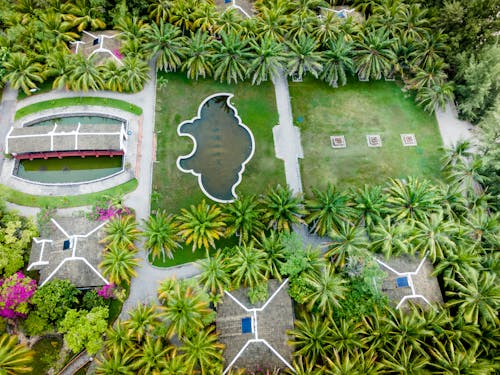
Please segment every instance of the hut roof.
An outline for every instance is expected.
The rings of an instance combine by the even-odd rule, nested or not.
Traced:
[[[92,31],[94,32],[83,31],[81,37],[80,41],[73,42],[72,52],[75,53],[81,54],[86,57],[95,56],[95,65],[102,65],[110,59],[120,65],[124,65],[121,61],[122,57],[120,50],[122,43],[120,39],[120,32],[113,30],[107,30],[103,31]]]
[[[79,151],[90,150],[124,150],[124,144],[123,139],[126,137],[124,124],[55,124],[51,125],[31,126],[19,128],[12,127],[9,132],[6,139],[6,153],[15,154],[58,151],[71,151],[75,150]]]
[[[292,359],[292,349],[288,344],[287,330],[293,329],[293,311],[292,302],[287,292],[287,279],[281,284],[275,280],[270,280],[268,285],[270,297],[264,304],[251,305],[247,295],[247,289],[240,289],[226,294],[222,304],[218,306],[216,324],[219,335],[219,340],[225,345],[224,356],[228,365],[223,374],[227,373],[230,368],[244,368],[250,371],[256,371],[260,368],[282,368],[289,367]],[[246,332],[244,320],[251,323],[251,332]]]
[[[97,267],[101,260],[102,248],[98,241],[103,237],[102,229],[106,222],[97,224],[83,217],[59,217],[51,219],[46,229],[41,233],[42,237],[33,239],[28,269],[40,270],[40,285],[44,285],[48,280],[55,279],[70,280],[76,287],[85,288],[105,285],[109,282],[102,276]],[[79,234],[72,234],[71,229],[77,230]]]

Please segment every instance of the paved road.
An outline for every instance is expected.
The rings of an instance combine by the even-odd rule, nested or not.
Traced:
[[[279,115],[279,125],[273,128],[273,132],[275,147],[275,152],[277,157],[284,160],[286,181],[292,191],[296,194],[302,193],[302,186],[299,162],[297,158],[303,158],[303,152],[300,137],[300,131],[297,127],[293,126],[293,119],[290,100],[287,77],[283,71],[279,76],[273,79],[278,113]]]

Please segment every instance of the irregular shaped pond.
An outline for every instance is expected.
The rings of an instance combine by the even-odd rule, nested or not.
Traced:
[[[189,121],[185,121],[179,125],[177,131],[180,136],[188,136],[194,141],[194,150],[188,155],[182,156],[177,159],[177,166],[182,171],[197,176],[200,187],[206,196],[218,202],[230,202],[237,198],[235,191],[236,186],[240,183],[246,164],[254,154],[254,139],[250,129],[241,122],[236,109],[229,103],[234,94],[226,93],[219,93],[210,96],[201,103],[198,112],[198,116]]]

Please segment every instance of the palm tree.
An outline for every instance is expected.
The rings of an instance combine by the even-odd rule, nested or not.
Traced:
[[[451,146],[447,148],[443,148],[445,155],[441,158],[442,169],[445,170],[449,168],[453,168],[457,164],[466,162],[472,155],[471,148],[472,146],[470,140],[460,140]]]
[[[183,208],[177,218],[180,238],[183,238],[187,245],[192,244],[192,251],[203,247],[208,252],[209,247],[215,248],[215,241],[224,236],[224,227],[226,226],[222,212],[219,206],[215,204],[210,205],[203,200],[198,206],[191,205],[189,210]]]
[[[241,197],[230,204],[224,206],[225,221],[227,225],[226,230],[226,238],[235,235],[238,237],[240,245],[249,241],[252,236],[258,235],[263,231],[264,225],[260,220],[262,212],[254,195]]]
[[[314,36],[322,46],[327,46],[331,42],[337,41],[339,39],[344,39],[344,37],[340,31],[340,27],[341,19],[333,12],[329,11],[325,11],[321,13],[318,25],[314,28],[313,33]]]
[[[121,39],[127,42],[134,40],[143,41],[145,32],[149,25],[144,23],[142,19],[141,19],[136,15],[128,16],[130,15],[124,15],[123,17],[119,17],[114,28],[122,32],[119,35]]]
[[[294,360],[292,364],[294,371],[289,370],[288,368],[286,374],[293,375],[324,375],[324,370],[321,368],[314,362],[309,361],[305,356],[299,355],[300,356],[295,356]]]
[[[414,251],[419,251],[422,255],[427,254],[434,263],[438,259],[444,259],[456,246],[452,239],[452,237],[457,230],[457,226],[455,222],[451,220],[444,220],[443,213],[444,212],[440,211],[414,222],[414,232],[410,239],[410,240],[414,245]]]
[[[169,323],[167,330],[167,335],[170,339],[174,334],[178,336],[191,336],[198,331],[203,329],[208,322],[207,320],[211,317],[213,312],[208,306],[207,301],[203,299],[200,293],[192,287],[183,285],[177,283],[169,299],[165,301],[162,310],[162,315]]]
[[[286,32],[286,25],[288,20],[283,9],[278,7],[267,8],[262,6],[260,14],[257,20],[257,29],[259,33],[259,38],[269,38],[281,42],[284,40],[284,36]]]
[[[215,44],[214,65],[216,68],[214,74],[214,78],[220,80],[220,82],[226,81],[229,84],[244,80],[248,66],[248,62],[251,56],[250,50],[248,46],[248,41],[243,37],[241,32],[236,33],[234,32],[227,33],[225,32],[221,32],[221,42]]]
[[[42,68],[41,64],[30,59],[26,54],[18,52],[10,54],[8,60],[3,64],[7,74],[3,77],[3,82],[10,82],[11,87],[18,89],[22,89],[26,95],[31,95],[31,89],[37,89],[37,83],[43,82],[42,73]]]
[[[136,252],[116,245],[110,245],[104,253],[102,261],[99,266],[102,270],[103,275],[108,278],[110,282],[119,285],[123,283],[130,284],[131,278],[137,276],[135,269],[139,263],[139,259],[134,257]]]
[[[445,71],[449,66],[442,60],[438,60],[435,62],[425,70],[417,67],[412,67],[413,73],[414,76],[406,82],[406,86],[411,89],[419,90],[425,87],[431,88],[429,87],[439,86],[443,85],[446,81],[448,76]]]
[[[135,350],[131,349],[123,350],[112,349],[110,350],[105,350],[103,354],[96,359],[97,364],[96,373],[98,375],[133,375],[137,372],[133,369],[132,365],[134,357],[137,355]]]
[[[458,276],[457,273],[463,274],[467,274],[474,269],[478,269],[481,259],[475,246],[469,246],[460,244],[455,248],[448,252],[446,257],[440,259],[434,268],[433,274],[438,275],[442,274],[444,278],[454,279]]]
[[[354,208],[360,218],[360,224],[365,226],[369,230],[382,218],[384,217],[387,212],[386,204],[387,196],[383,191],[382,186],[371,186],[365,184],[363,188],[359,188],[353,191]]]
[[[447,307],[457,307],[460,315],[466,323],[478,324],[479,323],[486,325],[490,322],[498,326],[499,322],[497,313],[500,306],[500,285],[495,274],[488,271],[481,271],[474,269],[467,274],[457,273],[457,279],[445,278],[445,281],[451,289],[445,293],[452,298],[447,303]]]
[[[178,354],[176,350],[174,348],[174,350],[168,359],[165,366],[164,373],[170,375],[184,375],[188,373],[187,364],[186,364],[183,356]]]
[[[261,82],[267,81],[269,77],[272,79],[278,77],[283,68],[286,61],[283,54],[284,52],[284,46],[270,37],[264,37],[257,41],[250,39],[250,45],[253,50],[252,53],[252,58],[249,64],[248,71],[248,76],[252,78],[252,84],[260,85]]]
[[[288,334],[294,339],[288,342],[295,347],[295,356],[301,356],[307,361],[311,363],[320,363],[326,359],[330,355],[331,341],[331,332],[328,325],[329,317],[325,323],[325,319],[318,314],[310,314],[304,313],[301,317],[294,322],[295,328],[289,331]]]
[[[180,348],[183,353],[183,358],[190,373],[213,374],[216,367],[220,369],[223,361],[222,352],[224,345],[218,342],[218,336],[212,332],[214,327],[213,326],[207,329],[198,331],[191,337],[184,339]]]
[[[168,353],[174,349],[170,346],[165,344],[164,340],[160,337],[146,336],[144,341],[141,346],[140,353],[134,361],[133,366],[137,373],[146,375],[151,374],[160,374],[165,368],[167,363]]]
[[[18,344],[18,340],[17,336],[7,334],[3,334],[0,338],[0,369],[3,374],[12,375],[31,373],[32,369],[29,365],[31,363],[34,353],[27,347],[21,344]]]
[[[356,71],[359,77],[363,79],[381,79],[382,75],[386,75],[392,70],[393,66],[397,59],[394,50],[394,40],[389,38],[387,31],[382,28],[365,30],[355,45],[357,48],[354,52],[354,60],[356,67]]]
[[[209,34],[213,32],[217,24],[219,14],[216,9],[214,5],[210,3],[202,3],[196,11],[197,12],[195,21],[194,22],[194,27],[204,33],[208,33]]]
[[[71,81],[70,77],[73,69],[73,61],[74,55],[66,52],[60,51],[58,50],[53,53],[51,53],[46,56],[46,60],[45,73],[46,77],[55,77],[52,87],[54,89],[64,89],[68,90],[70,86]]]
[[[122,77],[123,73],[120,66],[119,68],[114,60],[107,60],[103,65],[99,66],[100,72],[105,83],[105,89],[113,91],[121,92],[125,89],[126,83]]]
[[[366,343],[368,347],[380,348],[384,348],[389,347],[390,343],[392,342],[393,338],[390,334],[391,330],[392,329],[384,318],[385,314],[385,311],[383,312],[375,306],[373,314],[369,315],[365,315],[361,317],[364,327],[365,325],[366,339]]]
[[[409,237],[412,227],[405,222],[393,223],[389,217],[385,217],[387,218],[375,225],[370,233],[371,242],[370,243],[370,251],[382,253],[385,255],[386,259],[406,253],[412,252],[410,250]]]
[[[210,256],[198,262],[201,269],[201,273],[198,280],[205,290],[209,291],[213,294],[217,293],[223,294],[231,282],[228,270],[228,266],[221,251],[219,249],[211,258]]]
[[[96,59],[96,55],[93,55],[87,58],[79,54],[73,58],[74,62],[74,67],[72,73],[69,78],[70,86],[71,89],[77,91],[82,91],[86,92],[90,90],[99,90],[104,87],[104,83],[102,75],[97,67],[95,63]]]
[[[169,20],[171,24],[180,28],[184,33],[194,30],[194,24],[196,17],[196,10],[200,4],[200,0],[185,0],[181,2],[174,1],[172,5],[169,10],[170,14]]]
[[[171,71],[175,71],[180,66],[185,55],[185,38],[182,34],[182,31],[178,28],[169,23],[165,23],[161,19],[158,25],[155,23],[149,24],[144,33],[145,41],[144,49],[148,52],[149,56],[156,58],[157,70],[162,70],[166,72]]]
[[[127,327],[127,324],[119,320],[117,320],[115,324],[107,330],[106,335],[106,342],[105,340],[106,349],[113,351],[113,353],[125,353],[125,351],[133,345],[132,341],[132,337],[129,335],[129,331]]]
[[[141,343],[153,334],[155,330],[159,328],[162,324],[159,313],[156,306],[152,305],[138,303],[136,307],[129,313],[129,319],[123,323],[127,330],[127,334],[139,343]]]
[[[268,271],[266,277],[269,278],[273,278],[277,279],[281,281],[281,277],[280,270],[282,266],[286,260],[285,249],[282,243],[280,234],[276,231],[272,231],[268,234],[262,234],[260,239],[256,240],[256,247],[261,250],[266,254],[267,269]]]
[[[335,266],[342,268],[345,264],[348,256],[355,255],[367,248],[368,244],[367,243],[366,235],[362,229],[348,221],[346,222],[342,222],[338,228],[332,228],[329,234],[331,241],[327,243],[327,250],[325,253],[325,258],[330,258]]]
[[[44,12],[39,13],[38,17],[43,26],[44,35],[43,36],[46,41],[50,42],[53,47],[64,49],[65,51],[69,51],[68,44],[78,38],[78,34],[72,31],[71,32],[72,27],[71,23],[63,20],[63,16],[59,13],[53,10],[49,10]]]
[[[454,167],[449,170],[449,179],[453,182],[457,183],[464,187],[465,190],[471,191],[477,194],[481,191],[481,184],[485,182],[485,177],[483,174],[483,160],[479,155],[474,155],[471,159],[465,162],[461,162],[457,163]]]
[[[173,251],[178,248],[182,248],[179,242],[175,220],[173,214],[167,214],[165,210],[159,210],[155,215],[151,215],[148,220],[144,221],[145,228],[142,234],[146,238],[145,247],[151,257],[156,258],[162,256],[164,260],[166,255],[172,259],[173,257]]]
[[[293,224],[300,224],[304,222],[301,216],[307,212],[302,207],[302,198],[299,196],[294,196],[292,192],[289,188],[284,188],[280,185],[278,185],[269,191],[265,196],[261,197],[261,204],[265,209],[262,220],[268,227],[281,232],[282,231],[289,233]]]
[[[387,373],[397,373],[402,375],[425,374],[425,370],[429,362],[428,356],[425,356],[421,353],[411,347],[400,347],[396,352],[388,351],[383,349],[383,355],[382,364]]]
[[[338,82],[343,87],[347,82],[347,73],[350,73],[354,71],[354,62],[352,58],[353,50],[353,45],[351,42],[347,42],[340,38],[335,41],[331,40],[327,43],[328,49],[322,53],[326,62],[323,65],[323,70],[320,77],[331,86],[334,87],[338,87]]]
[[[316,25],[317,21],[317,15],[311,16],[310,14],[298,12],[293,12],[289,18],[287,29],[287,40],[297,40],[302,36],[306,36],[311,35]]]
[[[167,21],[170,15],[170,8],[172,7],[173,1],[171,0],[152,0],[149,7],[149,17],[153,19],[158,25],[160,22],[160,20]]]
[[[142,90],[145,84],[150,78],[150,69],[148,64],[139,56],[131,56],[129,55],[122,60],[123,64],[122,68],[120,70],[121,75],[123,84],[125,91],[133,92],[137,92]]]
[[[236,252],[229,262],[229,267],[232,271],[232,277],[235,287],[237,288],[242,284],[243,286],[252,288],[264,281],[269,270],[267,269],[266,254],[261,250],[255,249],[252,242],[245,245],[236,247]]]
[[[438,86],[437,84],[430,87],[422,87],[418,92],[416,96],[416,101],[419,105],[423,106],[424,110],[433,113],[436,108],[445,108],[446,103],[454,99],[454,84],[450,82],[446,82]]]
[[[313,37],[308,35],[301,35],[296,39],[287,43],[289,50],[285,55],[288,61],[287,68],[288,74],[291,76],[296,76],[300,79],[302,79],[303,75],[307,72],[311,73],[316,79],[323,69],[323,54],[318,51],[319,45]]]
[[[499,248],[500,228],[499,213],[490,213],[482,208],[475,208],[477,209],[470,210],[468,215],[464,219],[464,223],[469,235],[473,242],[482,246],[483,249],[492,251],[493,252]]]
[[[341,356],[337,350],[333,348],[333,356],[326,358],[327,365],[325,374],[345,375],[352,374],[376,375],[380,373],[382,366],[378,361],[374,350],[369,350],[365,352],[361,351],[352,353],[346,352]]]
[[[423,38],[417,41],[417,47],[414,53],[413,58],[412,65],[426,69],[433,65],[436,61],[440,60],[449,48],[447,42],[447,35],[439,31],[440,32],[430,31],[426,31]]]
[[[113,217],[107,224],[104,229],[106,236],[100,242],[112,247],[124,247],[130,249],[134,249],[136,248],[134,243],[138,238],[141,232],[137,227],[137,223],[134,216],[130,215],[120,216],[122,215]]]
[[[187,72],[187,78],[197,80],[199,76],[204,78],[209,77],[213,74],[213,64],[214,48],[213,50],[214,42],[209,34],[198,29],[197,32],[188,39],[186,43],[186,56],[184,61],[182,64],[182,70]]]
[[[303,278],[303,279],[312,290],[311,294],[307,295],[304,302],[307,302],[310,310],[314,307],[319,308],[322,314],[331,314],[335,307],[340,307],[339,300],[345,298],[344,296],[348,289],[345,286],[347,281],[335,273],[335,267],[330,264],[326,264],[324,268],[318,273],[306,273]]]
[[[440,183],[438,186],[438,200],[445,213],[446,217],[457,220],[466,212],[466,204],[467,204],[462,187],[456,183]]]
[[[233,8],[227,8],[218,18],[215,27],[215,33],[218,34],[226,33],[227,34],[236,34],[241,32],[243,35],[242,24],[242,18],[240,12]]]
[[[79,32],[90,29],[91,30],[104,29],[107,25],[101,17],[106,13],[102,3],[97,0],[75,0],[70,6],[67,18],[77,28]]]
[[[408,219],[420,220],[431,213],[437,211],[438,207],[436,203],[437,195],[435,187],[432,186],[428,180],[421,180],[409,176],[407,180],[395,179],[391,179],[387,189],[389,195],[387,200],[390,212],[396,221]]]
[[[330,331],[331,329],[331,345],[340,352],[346,352],[353,354],[358,351],[361,351],[366,348],[365,341],[366,341],[365,337],[366,333],[364,327],[361,322],[357,322],[342,318],[339,320],[331,320]]]
[[[403,26],[402,35],[405,39],[410,40],[422,40],[425,36],[425,32],[429,31],[429,24],[430,20],[427,16],[428,9],[420,6],[422,5],[417,3],[415,4],[411,4],[407,6],[402,16]]]
[[[305,217],[305,222],[312,226],[311,231],[321,236],[323,236],[334,228],[338,228],[343,222],[348,221],[352,218],[354,212],[350,205],[350,198],[348,194],[337,190],[334,186],[329,183],[325,192],[315,188],[312,189],[313,194],[313,198],[305,200],[305,205],[308,213]]]

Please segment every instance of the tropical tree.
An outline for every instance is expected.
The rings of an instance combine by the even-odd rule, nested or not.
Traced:
[[[172,7],[173,1],[171,0],[152,0],[149,7],[149,15],[158,25],[162,21],[167,21],[170,15],[170,8]]]
[[[270,38],[279,42],[283,42],[286,31],[287,18],[285,12],[286,5],[282,2],[277,2],[277,4],[271,7],[255,5],[259,8],[260,12],[257,22],[257,28],[260,38]]]
[[[322,53],[318,51],[319,45],[317,41],[312,36],[306,35],[301,35],[297,38],[287,43],[289,50],[285,55],[287,59],[287,71],[290,76],[296,76],[300,79],[302,79],[303,75],[308,72],[312,74],[316,79],[323,69],[323,57]]]
[[[122,17],[118,17],[114,27],[121,32],[119,35],[121,39],[127,42],[133,40],[137,40],[142,41],[146,30],[149,26],[148,24],[145,24],[143,20],[136,15],[123,15]]]
[[[457,164],[466,162],[472,155],[471,144],[470,140],[461,140],[448,147],[443,148],[445,153],[441,159],[442,169],[445,170],[453,167]]]
[[[127,323],[122,322],[118,319],[112,327],[108,328],[106,335],[105,343],[106,349],[114,353],[125,353],[127,349],[131,348],[133,345],[131,332],[127,329]]]
[[[303,36],[311,35],[315,26],[317,22],[317,18],[316,14],[312,15],[305,12],[294,12],[288,17],[287,32],[287,40],[295,40]]]
[[[332,87],[337,87],[339,82],[342,87],[347,83],[347,74],[354,71],[354,62],[352,57],[353,51],[353,44],[350,42],[346,42],[344,39],[340,38],[335,41],[331,40],[327,43],[328,49],[322,53],[325,60],[323,66],[323,70],[320,77]]]
[[[457,273],[457,279],[445,278],[445,281],[448,285],[450,289],[445,294],[451,298],[447,303],[447,307],[457,307],[459,314],[466,323],[478,324],[480,323],[484,325],[491,323],[498,326],[499,321],[497,312],[500,306],[500,285],[495,274],[491,272],[474,269],[468,274]]]
[[[69,51],[68,44],[78,38],[78,34],[72,31],[72,26],[70,22],[63,20],[63,15],[51,9],[46,11],[39,13],[38,18],[43,25],[43,36],[44,40],[50,43],[53,47],[62,49],[68,52]]]
[[[162,70],[166,72],[171,71],[176,71],[177,68],[181,66],[182,61],[185,56],[185,38],[182,34],[182,31],[178,28],[169,23],[165,23],[161,19],[159,24],[153,23],[148,25],[144,33],[145,41],[144,49],[147,51],[150,56],[156,58],[157,70]]]
[[[210,246],[215,248],[215,241],[224,236],[224,228],[226,224],[220,207],[215,204],[209,205],[203,199],[197,206],[191,205],[189,210],[183,208],[177,217],[179,233],[178,231],[179,236],[185,240],[186,244],[192,243],[192,251],[203,247],[207,252]]]
[[[158,337],[146,336],[144,341],[141,346],[140,353],[133,362],[133,366],[136,370],[138,374],[160,374],[166,367],[168,355],[173,349],[171,346],[167,345],[162,337]]]
[[[207,329],[197,331],[193,336],[184,339],[180,348],[183,353],[183,357],[190,373],[213,374],[216,369],[222,370],[222,360],[223,362],[222,351],[224,345],[218,342],[218,336],[212,332],[213,330],[213,326]]]
[[[314,308],[312,307],[318,307],[322,314],[331,314],[335,307],[340,307],[339,299],[343,299],[345,294],[348,290],[345,285],[347,281],[337,274],[335,272],[335,267],[330,264],[326,264],[324,268],[318,273],[305,273],[303,280],[308,284],[312,291],[312,293],[306,297],[305,302],[307,302],[309,310]]]
[[[130,311],[128,320],[123,323],[129,337],[133,338],[136,342],[141,343],[155,332],[155,330],[159,328],[161,324],[160,314],[156,306],[149,304],[144,304],[138,303],[136,307]]]
[[[487,209],[480,208],[476,208],[469,211],[469,214],[465,217],[463,221],[468,234],[474,243],[481,245],[482,248],[486,250],[494,251],[498,249],[500,244],[500,228],[499,213],[488,213]]]
[[[333,227],[329,234],[331,241],[326,244],[327,249],[324,255],[331,260],[336,267],[342,268],[345,264],[348,256],[355,255],[367,248],[368,245],[365,232],[359,227],[348,221],[340,223],[342,224],[337,228]]]
[[[263,251],[266,255],[267,269],[267,273],[266,277],[269,277],[277,279],[281,281],[281,275],[280,270],[284,263],[286,259],[286,252],[279,233],[275,231],[272,231],[268,234],[262,234],[260,238],[256,240],[256,248]]]
[[[106,13],[102,2],[98,0],[75,0],[74,3],[70,3],[69,11],[67,17],[78,30],[80,32],[87,29],[94,30],[103,29],[107,26],[102,17]]]
[[[463,274],[467,274],[473,270],[479,268],[481,258],[475,245],[473,246],[460,244],[446,253],[446,257],[439,259],[434,268],[433,274],[436,275],[440,274],[449,279],[454,279],[458,277],[457,273]]]
[[[221,82],[225,81],[229,84],[244,80],[248,66],[248,62],[251,56],[250,49],[248,45],[248,41],[243,37],[241,32],[221,32],[221,42],[214,45],[215,49],[214,58],[214,65],[216,68],[214,72],[214,78],[220,80]]]
[[[222,252],[219,249],[213,256],[209,256],[205,259],[198,262],[201,272],[198,280],[201,285],[203,285],[204,289],[212,293],[212,294],[217,293],[223,294],[230,284],[231,282],[227,263]]]
[[[238,237],[240,245],[249,241],[252,236],[258,235],[263,231],[264,225],[260,220],[260,218],[262,211],[254,195],[241,197],[230,204],[224,206],[225,221],[227,225],[226,230],[226,238],[235,235]]]
[[[302,207],[302,198],[299,196],[294,196],[292,192],[289,188],[284,188],[280,185],[277,186],[273,188],[265,195],[260,200],[261,204],[265,209],[262,220],[268,227],[278,231],[282,231],[289,233],[293,224],[299,224],[304,222],[301,216],[307,212]]]
[[[194,23],[194,27],[204,33],[211,34],[209,33],[213,32],[218,22],[219,14],[213,4],[203,2],[197,10],[197,14]]]
[[[361,33],[360,37],[355,44],[356,48],[354,52],[354,62],[356,67],[356,71],[359,77],[363,79],[381,79],[383,75],[388,75],[393,68],[396,59],[396,55],[394,51],[394,40],[389,37],[387,31],[383,28],[376,29],[372,28]]]
[[[179,242],[175,219],[172,214],[167,214],[165,210],[161,210],[150,216],[149,219],[144,222],[145,228],[142,234],[146,238],[145,247],[151,257],[155,258],[168,256],[169,258],[173,258],[173,253],[175,249],[182,247]]]
[[[269,76],[272,79],[278,77],[286,62],[283,53],[284,53],[284,49],[283,45],[268,36],[262,38],[258,41],[254,40],[250,40],[250,45],[252,49],[252,57],[249,64],[248,71],[248,75],[252,80],[252,84],[256,84],[258,85],[263,82],[268,80]]]
[[[314,28],[313,33],[314,36],[322,46],[327,46],[330,41],[335,41],[338,39],[344,39],[344,37],[340,31],[340,24],[342,21],[335,12],[329,11],[323,11],[321,14],[318,25]]]
[[[447,42],[447,35],[441,32],[426,31],[423,38],[417,40],[417,47],[414,52],[412,64],[419,67],[426,69],[433,65],[436,61],[441,60],[442,57],[448,49]]]
[[[312,225],[311,231],[321,236],[323,236],[334,228],[338,228],[343,222],[348,221],[352,218],[354,212],[350,203],[350,196],[345,192],[338,191],[333,185],[328,184],[326,191],[322,191],[313,187],[313,198],[305,200],[305,205],[308,212],[304,219],[307,224]]]
[[[161,314],[169,323],[167,330],[167,336],[170,338],[175,334],[179,336],[187,336],[191,337],[196,332],[202,330],[209,321],[212,315],[212,311],[208,306],[208,302],[202,297],[201,293],[191,286],[177,283],[174,288],[173,292],[170,296],[164,303]]]
[[[468,161],[461,163],[457,163],[454,167],[450,169],[448,174],[451,181],[459,184],[465,189],[473,192],[477,194],[481,192],[481,184],[485,181],[485,177],[483,174],[483,161],[481,157],[477,155],[472,156]]]
[[[73,68],[73,55],[66,52],[60,51],[56,51],[46,56],[45,76],[49,77],[55,77],[52,85],[53,89],[60,89],[65,88],[67,91],[69,88],[71,83],[71,79],[70,79]]]
[[[311,363],[320,363],[326,359],[329,355],[331,347],[331,332],[323,317],[318,314],[312,314],[304,313],[300,318],[295,320],[295,327],[287,333],[294,339],[289,341],[289,344],[295,346],[295,356],[301,356]],[[327,317],[327,323],[330,318]]]
[[[103,354],[96,359],[97,366],[96,371],[96,375],[132,375],[136,374],[136,373],[132,366],[133,360],[136,354],[135,350],[131,349],[126,350],[122,351],[115,349],[105,350]]]
[[[194,35],[193,33],[186,43],[186,50],[185,54],[186,56],[182,64],[182,70],[186,72],[188,78],[197,80],[199,76],[204,78],[209,77],[213,74],[214,41],[209,34],[198,29]]]
[[[362,351],[352,353],[346,352],[341,356],[339,352],[335,349],[333,349],[333,356],[326,358],[327,365],[326,366],[326,374],[357,374],[376,375],[380,373],[382,365],[377,361],[377,357],[374,350]]]
[[[236,252],[229,262],[229,267],[232,271],[232,277],[235,287],[238,288],[241,284],[245,287],[254,287],[264,281],[269,270],[267,269],[266,254],[261,250],[255,249],[252,242],[251,243],[236,247]]]
[[[412,218],[416,220],[420,220],[424,217],[437,210],[438,208],[436,201],[437,196],[435,187],[432,186],[428,180],[421,180],[409,176],[407,180],[397,179],[391,179],[387,187],[388,199],[387,199],[389,211],[396,221]]]
[[[112,60],[107,60],[103,65],[99,66],[99,70],[105,83],[105,89],[113,91],[121,92],[125,90],[126,86],[126,82],[123,81],[123,72],[121,71],[121,67],[122,66],[118,67],[116,61]]]
[[[134,257],[136,253],[135,251],[116,245],[109,245],[103,255],[102,262],[98,265],[102,270],[104,276],[108,278],[110,282],[119,285],[123,283],[128,284],[130,283],[132,277],[136,277],[137,273],[135,269],[139,263],[139,259]]]
[[[393,223],[389,217],[386,217],[385,220],[380,221],[377,225],[375,225],[370,233],[371,242],[370,243],[370,250],[376,252],[382,253],[385,255],[386,259],[406,253],[414,252],[410,250],[409,237],[412,227],[406,222]]]
[[[134,216],[130,215],[121,215],[113,217],[106,225],[104,229],[106,236],[100,242],[112,247],[122,247],[130,249],[135,249],[135,245],[134,243],[138,238],[141,232],[137,227],[137,223]]]
[[[6,333],[0,336],[0,368],[5,375],[13,375],[29,373],[33,370],[29,365],[31,363],[34,353],[27,347],[21,344],[18,344],[18,337],[14,335],[10,335]]]
[[[139,56],[127,56],[122,60],[123,64],[122,68],[120,70],[120,75],[122,79],[123,85],[125,91],[133,92],[137,92],[143,89],[144,85],[150,78],[150,68],[148,64]]]
[[[26,95],[30,95],[32,89],[37,89],[37,83],[43,82],[42,69],[42,65],[39,63],[34,61],[25,54],[20,52],[15,52],[10,55],[4,65],[6,72],[3,78],[3,82],[9,82],[11,86],[16,89],[22,89]]]
[[[403,375],[418,374],[424,374],[429,362],[428,357],[423,355],[420,351],[414,349],[411,347],[400,347],[396,352],[388,351],[383,349],[383,355],[382,364],[387,372],[396,372]]]
[[[240,11],[239,11],[234,8],[227,8],[223,13],[219,15],[215,27],[215,33],[218,34],[224,33],[229,34],[243,33],[242,26],[242,19]]]
[[[354,210],[358,215],[360,219],[360,224],[365,226],[369,231],[374,224],[384,217],[387,212],[386,204],[387,196],[384,192],[381,186],[371,186],[365,184],[363,188],[359,188],[353,191]]]
[[[446,82],[440,85],[436,84],[430,87],[425,86],[420,89],[417,93],[416,97],[416,101],[419,105],[423,106],[424,110],[432,113],[438,108],[444,109],[447,102],[454,100],[454,87],[452,82]]]
[[[90,90],[101,90],[104,86],[104,82],[101,74],[95,63],[96,59],[96,55],[93,55],[88,58],[82,55],[78,54],[73,59],[73,70],[69,78],[70,86],[71,89],[77,91],[82,91],[86,92]]]

